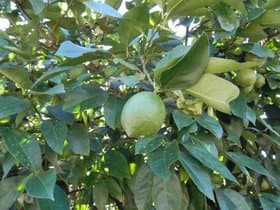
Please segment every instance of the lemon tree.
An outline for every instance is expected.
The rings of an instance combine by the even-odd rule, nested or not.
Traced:
[[[132,0],[11,0],[0,2],[0,210],[198,210],[253,210],[257,209],[270,210],[280,209],[280,153],[280,5],[279,0]]]

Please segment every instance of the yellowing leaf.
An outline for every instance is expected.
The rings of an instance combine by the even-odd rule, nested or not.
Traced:
[[[227,59],[215,57],[211,57],[206,68],[205,73],[211,73],[215,74],[216,73],[220,73],[234,71],[256,67],[261,65],[263,64],[259,61],[250,61],[242,63],[240,63],[236,61],[231,59]]]
[[[210,106],[219,111],[226,113],[230,113],[230,111],[229,102],[233,100],[238,97],[239,93],[239,88],[234,85],[230,82],[224,79],[214,75],[210,74],[204,74],[200,80],[194,85],[191,87],[186,89],[187,93],[194,96],[198,98],[206,104]]]

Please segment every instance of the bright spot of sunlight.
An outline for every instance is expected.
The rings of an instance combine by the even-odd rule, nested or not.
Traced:
[[[10,24],[9,20],[5,19],[7,18],[1,18],[0,16],[0,30],[3,30],[4,31],[9,28]]]

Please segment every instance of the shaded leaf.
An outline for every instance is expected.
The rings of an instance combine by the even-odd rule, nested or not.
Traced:
[[[77,112],[85,110],[85,109],[94,108],[98,107],[102,105],[106,102],[109,94],[100,88],[89,85],[82,85],[84,86],[79,86],[68,92],[66,94],[64,101],[63,110],[71,112],[77,110],[73,110],[73,109],[78,107]]]
[[[39,145],[32,137],[23,131],[16,129],[5,129],[0,131],[0,135],[4,137],[4,141],[10,154],[24,166],[31,169],[36,169],[41,167],[41,163],[42,161],[41,157],[41,153]]]
[[[56,210],[60,209],[62,210],[66,210],[70,209],[70,202],[66,194],[60,187],[56,185],[54,189],[54,200],[44,199],[38,199],[38,202],[40,209],[45,210]]]
[[[280,198],[279,194],[266,193],[262,193],[259,195],[259,199],[262,206],[263,210],[275,210],[280,208]]]
[[[89,155],[90,149],[90,141],[88,133],[88,129],[83,125],[85,124],[75,123],[68,131],[68,139],[69,145],[72,151],[77,154],[84,155]]]
[[[211,181],[211,176],[208,170],[203,167],[200,162],[199,162],[191,156],[183,152],[179,152],[179,158],[181,163],[192,180],[196,186],[199,190],[201,192],[210,199],[214,201],[214,196],[213,191],[214,187]]]
[[[2,165],[3,171],[2,180],[6,177],[16,162],[14,158],[9,154],[7,153],[3,161]]]
[[[1,210],[9,210],[10,208],[16,200],[17,198],[20,194],[17,188],[23,178],[24,177],[18,176],[13,176],[15,177],[10,177],[0,182],[0,202]]]
[[[151,197],[153,186],[153,177],[154,177],[153,173],[147,165],[143,165],[139,170],[137,173],[136,178],[134,192],[134,199],[137,206],[138,210],[144,210],[149,209],[152,205],[152,195]]]
[[[49,170],[42,173],[38,175],[34,176],[31,177],[27,182],[25,188],[26,192],[32,197],[38,198],[49,199],[54,200],[54,191],[56,180],[56,173],[54,169],[49,169]]]
[[[96,204],[97,208],[101,210],[105,210],[107,208],[105,207],[107,203],[109,198],[109,194],[108,189],[106,185],[106,184],[101,182],[101,183],[96,184],[93,189],[93,199]]]
[[[9,65],[0,65],[0,74],[2,74],[9,79],[18,84],[22,87],[25,88],[30,88],[32,84],[31,80],[30,80],[28,72],[23,68],[19,66]]]
[[[104,166],[107,167],[108,167],[109,173],[111,175],[115,177],[120,179],[125,178],[130,178],[129,171],[129,169],[127,161],[124,155],[121,153],[117,151],[110,151],[105,154],[105,161]]]
[[[59,121],[53,120],[51,121],[47,121],[43,122],[41,129],[42,129],[42,133],[47,143],[50,147],[53,150],[57,153],[61,154],[63,150],[64,145],[64,141],[66,140],[68,130],[66,125],[64,121]]]
[[[227,156],[233,161],[236,162],[234,163],[240,167],[245,167],[249,168],[254,171],[256,172],[264,175],[270,177],[270,175],[268,171],[258,162],[256,160],[249,157],[245,155],[238,152],[226,152]]]
[[[234,209],[239,210],[251,210],[251,209],[243,196],[237,192],[230,189],[216,189],[215,191],[219,205],[221,210],[230,210]]]
[[[23,99],[12,96],[0,96],[0,108],[1,106],[0,113],[0,119],[3,118],[7,117],[11,115],[17,114],[23,112],[27,110],[29,106],[28,105]]]
[[[104,115],[106,123],[113,129],[115,129],[120,126],[120,119],[123,106],[124,106],[125,100],[122,99],[117,97],[112,96],[110,97],[109,97],[107,101],[104,105]]]
[[[193,124],[194,123],[194,119],[190,116],[189,116],[183,112],[179,110],[174,110],[172,113],[173,118],[178,129],[179,130],[180,130],[185,127],[187,127]]]
[[[159,177],[154,177],[153,184],[152,193],[152,197],[155,204],[156,209],[165,210],[181,210],[182,196],[182,191],[180,182],[176,174],[172,174],[169,179],[165,180],[160,179]]]
[[[179,149],[178,145],[176,141],[174,141],[164,146],[166,147],[162,147],[148,154],[148,164],[154,173],[158,176],[163,179],[168,179],[170,176],[170,169],[169,169],[171,164],[178,160],[178,155]]]

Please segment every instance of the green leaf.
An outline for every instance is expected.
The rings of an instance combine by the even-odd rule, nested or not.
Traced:
[[[24,177],[18,176],[12,176],[14,177],[10,177],[0,182],[0,202],[1,210],[9,210],[10,208],[14,203],[20,194],[20,193],[17,189],[18,186],[23,178]]]
[[[0,74],[4,74],[3,75],[17,84],[19,84],[22,88],[26,88],[27,89],[31,87],[32,83],[29,77],[28,71],[24,69],[24,68],[20,66],[11,65],[3,64],[5,65],[0,65]]]
[[[231,6],[235,9],[241,12],[242,14],[247,15],[247,11],[245,6],[243,0],[223,0],[221,1]]]
[[[206,68],[209,60],[209,45],[207,36],[203,35],[194,43],[186,54],[186,55],[181,58],[178,62],[169,69],[161,68],[155,70],[155,80],[157,84],[160,89],[184,89],[193,85],[199,80]]]
[[[112,177],[108,178],[104,181],[106,182],[109,193],[112,197],[118,199],[118,200],[122,200],[123,198],[123,194],[120,184],[118,184],[118,182]]]
[[[238,166],[242,168],[242,167],[246,167],[256,172],[264,175],[268,177],[270,177],[270,175],[269,173],[260,163],[253,159],[241,153],[237,152],[226,152],[227,156]]]
[[[6,129],[0,131],[0,136],[4,137],[4,141],[10,154],[24,166],[31,169],[36,169],[41,167],[41,163],[42,161],[41,157],[41,153],[39,145],[35,139],[23,131],[15,129]]]
[[[226,113],[230,113],[230,107],[229,103],[233,100],[239,96],[239,88],[230,82],[224,79],[214,75],[210,74],[204,74],[198,82],[194,85],[190,87],[185,90],[187,93],[200,99],[201,101],[219,111]]]
[[[193,124],[194,123],[194,119],[190,116],[189,116],[183,112],[179,110],[174,110],[172,113],[173,118],[178,129],[179,130],[180,130],[185,127],[187,127]]]
[[[259,61],[250,61],[242,63],[236,61],[231,59],[227,59],[215,57],[211,57],[209,60],[205,73],[210,73],[215,74],[234,71],[239,71],[239,70],[251,68],[256,67],[262,65]]]
[[[186,153],[182,152],[180,152],[179,157],[181,163],[192,180],[197,187],[200,192],[201,192],[210,199],[214,201],[214,196],[213,191],[214,187],[211,181],[211,176],[208,170],[202,166],[200,162],[199,162],[191,156]]]
[[[54,169],[49,169],[49,170],[37,175],[33,176],[28,180],[26,184],[25,189],[28,195],[29,195],[32,197],[45,199],[49,199],[54,200],[54,191],[56,180],[56,173]]]
[[[216,189],[215,192],[221,210],[233,210],[231,209],[240,210],[251,210],[251,209],[243,196],[237,192],[230,189]]]
[[[240,19],[236,14],[232,8],[228,5],[222,2],[221,2],[217,4],[213,7],[213,8],[216,15],[219,23],[222,29],[229,32],[234,31],[239,27],[240,23]]]
[[[45,3],[41,0],[29,0],[30,4],[31,3],[33,10],[36,15],[40,14],[44,9],[45,7]]]
[[[69,145],[72,151],[77,154],[84,155],[89,155],[90,149],[90,141],[88,133],[88,129],[83,125],[85,124],[75,123],[68,131],[68,139]]]
[[[106,123],[113,129],[115,129],[120,126],[120,121],[122,109],[124,105],[125,101],[125,100],[122,99],[117,97],[112,96],[110,97],[109,97],[107,101],[104,105],[104,115]]]
[[[255,22],[260,24],[261,26],[268,27],[279,27],[280,25],[280,11],[275,10],[271,9],[272,10],[266,10],[266,12],[261,16],[255,20]]]
[[[70,41],[67,40],[62,43],[58,49],[55,54],[59,56],[64,56],[70,58],[74,58],[82,56],[82,55],[90,52],[94,52],[98,50],[98,49],[83,47],[79,45],[75,44]]]
[[[7,153],[3,161],[2,165],[3,171],[2,180],[6,177],[16,162],[16,161],[11,155]]]
[[[130,178],[129,171],[129,169],[127,161],[124,155],[121,153],[117,151],[110,151],[106,153],[104,157],[105,161],[104,166],[108,168],[109,172],[109,174],[115,177],[120,179],[125,178]]]
[[[56,185],[54,189],[54,200],[44,199],[38,199],[38,203],[41,210],[56,210],[60,209],[62,210],[66,210],[70,209],[70,203],[68,198],[66,194],[60,187]]]
[[[154,177],[153,173],[147,165],[143,165],[139,170],[137,173],[136,178],[134,192],[134,199],[138,210],[145,210],[151,208],[152,204],[152,195],[151,197],[153,186],[153,177]]]
[[[49,95],[51,96],[65,93],[64,84],[59,84],[42,92],[36,91],[31,91],[29,92],[33,95]]]
[[[179,149],[178,145],[176,141],[172,141],[172,142],[168,144],[164,147],[162,147],[148,154],[148,164],[154,173],[158,176],[163,179],[168,179],[170,176],[170,169],[169,169],[171,164],[178,160],[178,155]]]
[[[264,8],[268,9],[272,9],[275,8],[280,7],[280,1],[278,0],[269,0],[264,4]]]
[[[180,181],[177,176],[176,174],[172,174],[169,179],[165,180],[163,180],[158,177],[154,177],[153,183],[152,196],[156,209],[165,210],[181,210],[182,195],[182,191]]]
[[[3,118],[7,117],[11,115],[17,114],[23,112],[27,110],[29,106],[28,105],[23,99],[12,96],[0,96],[0,108],[1,106],[0,113],[0,119]]]
[[[244,120],[248,120],[254,124],[255,124],[256,119],[256,115],[252,109],[247,105],[247,100],[245,95],[243,94],[245,93],[240,92],[239,97],[234,100],[230,103],[230,109],[233,114],[234,115]]]
[[[200,161],[205,167],[209,167],[208,168],[218,172],[226,178],[238,184],[238,182],[236,179],[224,164],[222,163],[207,150],[205,145],[195,139],[193,141],[189,141],[184,143],[183,145],[193,157]]]
[[[215,135],[217,138],[221,138],[223,135],[223,129],[220,124],[219,121],[214,118],[209,116],[205,114],[197,116],[195,116],[195,120],[197,121],[199,125],[205,128]]]
[[[77,65],[79,66],[72,66],[60,67],[60,66],[53,69],[51,69],[43,73],[35,82],[32,87],[33,88],[34,88],[41,83],[62,73],[69,71],[72,71],[77,70],[82,68],[84,67]]]
[[[116,10],[112,7],[106,4],[100,2],[88,1],[89,2],[84,2],[85,5],[94,11],[100,13],[104,15],[113,17],[118,18],[122,18],[122,15]]]
[[[78,112],[86,109],[98,107],[102,105],[106,102],[108,97],[108,93],[101,89],[101,88],[90,85],[82,85],[84,86],[79,86],[68,92],[66,94],[64,101],[63,110],[71,112],[74,111],[73,109],[78,107]]]
[[[66,141],[68,129],[64,121],[51,120],[48,121],[44,121],[41,128],[42,132],[43,135],[46,140],[47,143],[50,148],[57,153],[61,154],[63,150],[64,144],[65,139]]]
[[[106,206],[107,202],[108,204],[109,194],[108,189],[106,184],[101,182],[101,183],[96,184],[93,189],[93,199],[96,204],[97,208],[101,210],[106,210],[105,206]]]
[[[147,137],[140,138],[138,139],[135,145],[135,152],[136,156],[138,154],[148,153],[152,152],[162,145],[162,144],[165,140],[165,138],[163,136],[159,135],[156,135]]]
[[[280,198],[279,194],[266,193],[262,193],[260,194],[259,195],[259,199],[262,206],[263,210],[278,210],[276,209],[280,208]]]

